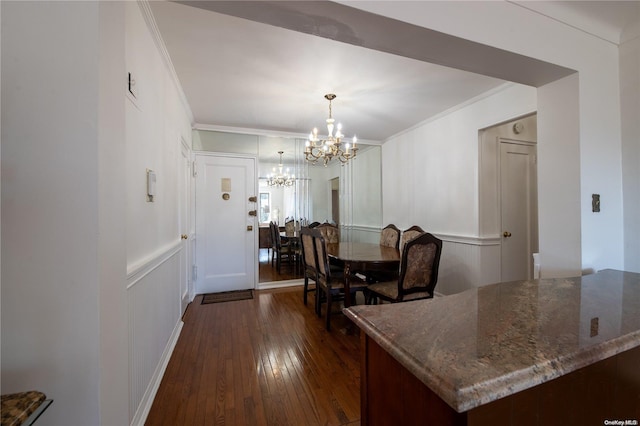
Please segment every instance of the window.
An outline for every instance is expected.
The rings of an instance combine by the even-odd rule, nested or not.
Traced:
[[[260,223],[264,223],[269,222],[271,206],[270,205],[270,193],[260,193],[259,202],[259,219]]]

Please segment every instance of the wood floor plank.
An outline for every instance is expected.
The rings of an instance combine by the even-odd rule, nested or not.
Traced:
[[[356,425],[360,423],[360,334],[345,317],[339,314],[332,318],[332,332],[326,332],[323,320],[315,315],[313,304],[303,305],[301,286],[276,290],[254,291],[254,299],[202,305],[199,296],[190,305],[183,319],[184,327],[157,393],[146,422],[149,426],[162,425]]]

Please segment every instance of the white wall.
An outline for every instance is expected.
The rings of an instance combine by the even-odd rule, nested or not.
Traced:
[[[98,279],[100,283],[99,303],[100,311],[100,424],[108,425],[123,424],[129,421],[128,405],[129,389],[129,354],[127,300],[125,283],[126,277],[125,227],[126,223],[125,211],[122,207],[125,202],[126,175],[124,158],[126,154],[125,127],[125,106],[122,93],[122,71],[125,67],[124,47],[125,41],[125,9],[121,2],[100,2],[99,16],[100,22],[100,42],[98,50],[100,55],[98,142],[98,184],[99,198],[98,229]]]
[[[157,46],[139,4],[126,2],[2,2],[2,393],[39,389],[55,401],[38,422],[43,424],[66,425],[123,425],[143,419],[180,328],[179,260],[182,255],[178,222],[178,167],[181,139],[191,143],[190,114]],[[146,203],[146,167],[158,172],[158,195],[156,203]],[[141,92],[135,107],[126,96],[126,74],[133,69]]]
[[[507,84],[472,101],[390,139],[382,147],[383,201],[383,224],[393,223],[401,229],[406,229],[413,225],[417,225],[443,239],[444,243],[437,291],[446,295],[479,285],[499,281],[500,251],[496,243],[496,231],[481,236],[479,226],[479,185],[478,174],[480,145],[477,131],[536,111],[536,89],[514,84]]]
[[[129,357],[129,420],[136,424],[146,417],[166,363],[181,328],[180,258],[185,256],[180,237],[183,232],[179,220],[179,184],[182,180],[180,167],[182,140],[190,147],[192,138],[190,111],[182,102],[181,91],[173,77],[162,52],[159,48],[151,16],[146,3],[126,2],[126,72],[131,72],[135,79],[138,93],[136,98],[126,95],[124,99],[126,116],[126,250]],[[146,169],[154,170],[157,178],[156,193],[153,203],[146,200]]]
[[[2,393],[39,389],[56,401],[41,417],[42,424],[79,425],[99,424],[100,420],[100,385],[101,375],[99,259],[100,250],[98,226],[101,209],[99,189],[99,39],[100,32],[99,3],[25,2],[2,2],[2,355]]]
[[[538,124],[538,174],[539,242],[541,269],[540,277],[559,277],[580,275],[582,262],[581,257],[581,226],[580,175],[581,170],[579,137],[577,131],[579,127],[578,102],[576,95],[578,91],[578,75],[573,75],[546,85],[538,90],[539,105]],[[563,114],[557,114],[558,109]]]
[[[346,2],[351,6],[389,17],[555,64],[578,71],[578,89],[571,89],[570,96],[577,106],[578,129],[570,131],[556,129],[570,141],[579,141],[579,169],[573,163],[573,157],[557,159],[569,162],[573,174],[568,181],[571,188],[579,181],[579,198],[577,206],[574,199],[556,199],[560,204],[540,205],[541,247],[553,247],[557,241],[563,247],[571,239],[570,256],[559,270],[546,270],[553,275],[580,269],[624,268],[623,242],[621,117],[619,87],[618,46],[526,9],[513,2],[409,2],[400,7],[392,2]],[[544,221],[551,219],[565,224],[577,219],[576,213],[580,221],[579,235],[569,234],[567,230],[554,236],[543,232]],[[568,112],[562,109],[566,104],[558,105],[552,102],[545,105],[547,112],[539,108],[538,124],[540,128],[547,127],[548,135],[554,134],[555,129],[545,123],[546,117],[557,116],[561,117]],[[603,211],[599,214],[591,214],[591,193],[601,193]],[[557,187],[564,183],[555,181],[552,187],[540,185],[541,198],[549,190],[553,195]],[[496,63],[492,67],[507,76],[510,71],[508,63]],[[562,149],[546,151],[552,156],[564,151],[574,155],[577,151],[572,147],[567,150]],[[575,251],[579,251],[580,265],[577,269],[573,263]],[[539,162],[551,160],[540,153]],[[632,130],[632,137],[638,138],[637,130]],[[638,183],[632,183],[632,189],[638,190]],[[474,64],[470,61],[468,69],[474,70]],[[386,206],[387,190],[383,188]],[[468,224],[463,223],[464,230],[468,229]],[[545,143],[541,136],[539,143]],[[632,166],[625,164],[625,170]]]
[[[382,212],[381,191],[381,147],[375,146],[362,151],[357,154],[356,158],[350,161],[345,167],[352,167],[352,181],[353,219],[353,226],[375,227],[379,232],[381,228]]]
[[[478,130],[536,111],[536,90],[526,86],[509,84],[418,126],[389,139],[382,147],[383,201],[383,223],[393,223],[402,230],[416,224],[434,232],[467,237],[479,236],[478,201],[478,175],[479,153]]]
[[[636,36],[622,44],[620,48],[620,73],[621,79],[620,86],[622,113],[622,157],[624,202],[625,270],[640,272],[640,212],[640,119],[640,58],[640,37]]]

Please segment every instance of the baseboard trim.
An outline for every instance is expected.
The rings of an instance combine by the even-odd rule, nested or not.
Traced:
[[[275,281],[259,283],[257,289],[258,290],[262,290],[282,288],[304,285],[304,279],[295,279],[291,280]]]
[[[501,236],[481,237],[447,234],[434,233],[434,235],[446,242],[479,246],[493,246],[501,244]]]
[[[144,426],[159,387],[167,367],[169,361],[174,350],[183,327],[184,323],[180,319],[173,331],[170,339],[163,353],[159,364],[155,372],[130,424],[132,426]]]

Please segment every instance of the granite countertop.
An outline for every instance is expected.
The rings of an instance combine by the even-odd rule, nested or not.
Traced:
[[[434,299],[386,305],[352,306],[344,311],[360,328],[414,375],[459,413],[545,382],[630,349],[640,346],[640,274],[605,269],[596,274],[573,278],[518,281],[489,285]]]

